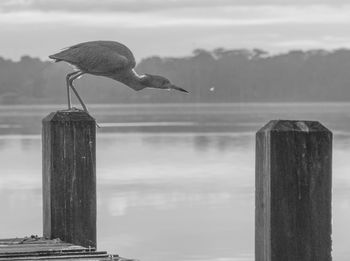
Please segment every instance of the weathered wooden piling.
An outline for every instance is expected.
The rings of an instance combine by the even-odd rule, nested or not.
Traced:
[[[59,238],[65,242],[88,247],[96,247],[96,168],[95,164],[96,160],[95,153],[96,127],[96,122],[91,116],[84,112],[79,110],[53,112],[43,119],[42,142],[43,172],[43,231],[44,237],[50,239]]]
[[[271,121],[256,133],[256,187],[255,230],[255,261],[331,261],[331,197],[332,175],[332,133],[318,122],[304,121]]]

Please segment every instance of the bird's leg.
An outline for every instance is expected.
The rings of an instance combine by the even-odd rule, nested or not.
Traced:
[[[68,102],[68,110],[72,109],[71,108],[71,104],[70,89],[69,90],[70,86],[68,85],[70,85],[69,81],[72,76],[80,72],[81,71],[77,71],[67,74],[66,79],[67,94]]]
[[[85,112],[90,115],[85,104],[84,103],[82,99],[79,95],[77,91],[73,85],[73,81],[85,73],[81,71],[77,71],[80,72],[72,76],[69,80],[69,85],[72,89],[79,101]],[[96,125],[99,129],[101,127],[96,123]]]
[[[72,89],[78,99],[80,103],[83,108],[84,111],[89,114],[89,113],[86,106],[83,101],[81,97],[79,95],[77,91],[73,85],[73,81],[79,77],[84,74],[84,72],[78,71],[79,73],[76,74],[72,76],[69,80],[69,85]]]

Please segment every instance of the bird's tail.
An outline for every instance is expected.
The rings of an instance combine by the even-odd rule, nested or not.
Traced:
[[[48,56],[49,58],[54,60],[54,62],[59,62],[63,60],[59,59],[54,55],[50,55]]]

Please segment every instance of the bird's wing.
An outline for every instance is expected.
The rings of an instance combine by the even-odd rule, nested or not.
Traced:
[[[130,49],[126,46],[118,42],[110,41],[96,41],[90,43],[98,43],[98,44],[107,48],[115,53],[117,53],[120,55],[124,56],[128,60],[130,67],[130,68],[134,68],[136,66],[136,62],[133,54]]]
[[[56,54],[49,56],[50,58],[55,59],[59,61],[65,61],[74,65],[83,71],[94,74],[107,76],[121,70],[129,69],[135,67],[135,60],[130,50],[126,47],[120,44],[115,42],[99,41],[89,42],[75,45],[64,50]]]

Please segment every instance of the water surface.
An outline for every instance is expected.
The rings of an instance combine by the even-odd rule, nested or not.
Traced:
[[[335,261],[345,261],[350,257],[348,220],[350,220],[350,178],[348,174],[350,169],[350,104],[223,104],[173,105],[102,105],[90,106],[91,113],[103,127],[97,133],[98,247],[123,256],[140,259],[144,261],[163,260],[209,260],[226,261],[253,260],[254,242],[254,136],[256,131],[271,119],[299,119],[318,120],[334,132],[333,179],[333,256]],[[0,106],[0,204],[3,210],[0,216],[0,238],[35,234],[42,235],[41,156],[41,142],[40,138],[41,120],[48,112],[58,110],[58,106]]]

